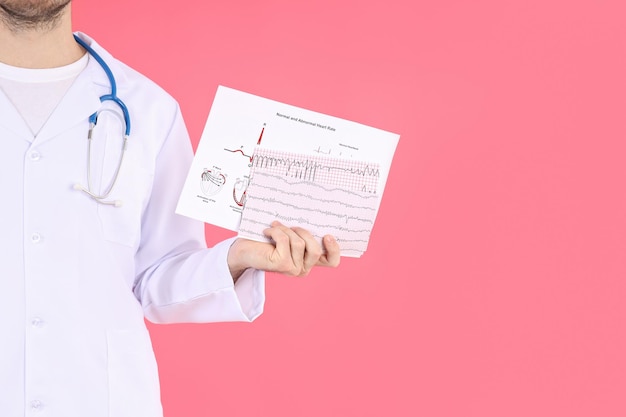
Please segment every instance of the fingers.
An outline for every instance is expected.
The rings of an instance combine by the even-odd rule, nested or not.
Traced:
[[[314,237],[311,233],[304,229],[299,227],[295,227],[292,229],[305,243],[305,250],[303,254],[302,265],[302,272],[301,276],[307,275],[318,262],[323,255],[323,248]]]
[[[330,235],[326,235],[323,239],[323,244],[325,249],[325,253],[321,256],[318,262],[318,265],[330,267],[335,267],[339,266],[340,262],[340,248],[338,243],[334,237]]]
[[[275,256],[272,260],[275,266],[275,271],[295,276],[305,276],[309,274],[312,269],[315,265],[334,267],[338,266],[340,259],[339,245],[333,237],[328,235],[323,238],[323,248],[314,236],[304,228],[296,227],[290,228],[281,224],[280,222],[276,221],[271,224],[271,227],[265,230],[265,234],[274,240],[276,247]]]
[[[266,229],[265,234],[274,240],[276,248],[276,257],[272,261],[276,261],[276,271],[291,275],[298,276],[302,274],[304,254],[306,249],[306,242],[298,236],[296,232],[275,221],[270,229]]]

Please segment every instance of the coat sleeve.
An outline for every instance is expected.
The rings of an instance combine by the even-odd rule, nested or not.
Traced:
[[[142,218],[141,239],[136,256],[136,278],[133,291],[143,307],[146,318],[155,323],[236,321],[252,321],[262,313],[265,298],[264,287],[264,271],[248,270],[234,284],[226,261],[228,250],[234,238],[219,243],[212,248],[206,248],[203,223],[175,213],[176,204],[193,156],[190,140],[180,110],[177,106],[173,123],[166,139],[157,155],[152,193]]]

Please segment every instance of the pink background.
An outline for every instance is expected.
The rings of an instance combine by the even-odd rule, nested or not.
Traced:
[[[624,161],[626,154],[626,40],[623,1],[475,0],[300,1],[258,0],[159,2],[152,0],[74,1],[75,29],[87,32],[113,53],[166,88],[180,102],[195,145],[199,138],[218,84],[399,133],[401,138],[369,249],[362,259],[345,259],[338,270],[320,269],[304,280],[269,276],[266,313],[253,324],[229,324],[150,326],[160,366],[166,417],[227,416],[626,416],[626,173]],[[210,245],[232,233],[207,226]]]

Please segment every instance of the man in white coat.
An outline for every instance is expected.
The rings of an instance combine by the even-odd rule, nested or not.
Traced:
[[[325,236],[323,249],[307,231],[275,223],[266,229],[274,244],[231,239],[206,249],[203,225],[173,213],[193,153],[177,103],[155,84],[118,61],[85,34],[76,34],[105,60],[117,81],[117,93],[131,112],[132,129],[123,164],[109,199],[124,201],[120,207],[100,203],[82,191],[88,182],[96,194],[105,191],[115,173],[120,153],[120,123],[105,110],[98,121],[99,132],[89,152],[86,138],[91,113],[116,106],[100,102],[100,97],[111,92],[111,84],[101,66],[75,40],[71,32],[71,0],[0,0],[0,116],[2,213],[0,225],[0,417],[44,416],[55,417],[155,417],[162,416],[156,363],[143,317],[157,323],[174,322],[252,321],[262,312],[264,300],[264,270],[299,276],[307,275],[315,265],[338,266],[340,249],[333,237]]]

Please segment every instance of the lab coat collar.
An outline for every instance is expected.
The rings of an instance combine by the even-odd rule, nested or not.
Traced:
[[[81,32],[76,32],[74,33],[82,39],[99,54],[111,69],[115,77],[119,89],[126,85],[127,77],[122,64],[92,38]],[[108,88],[110,92],[110,84],[106,75],[95,59],[90,59],[93,73],[93,81],[99,85]]]
[[[40,144],[55,137],[80,123],[84,124],[88,117],[100,108],[100,95],[110,93],[105,89],[110,88],[108,78],[96,60],[90,57],[87,67],[79,75],[69,89],[42,129],[33,142]],[[77,31],[78,36],[85,40],[108,64],[117,78],[119,71],[116,61],[92,39]],[[87,125],[85,124],[85,140],[87,137]]]
[[[84,71],[80,73],[37,136],[33,137],[32,133],[13,104],[5,94],[0,93],[0,112],[4,117],[0,118],[0,124],[19,136],[28,142],[44,142],[75,126],[79,123],[83,122],[100,108],[100,95],[107,94],[110,90],[109,80],[103,70],[95,59],[90,59]],[[114,58],[91,38],[80,32],[75,32],[86,42],[102,57],[110,68],[119,83],[123,85],[126,79],[118,61]],[[87,130],[85,130],[85,138],[87,135]]]
[[[87,126],[85,122],[92,113],[96,112],[101,106],[100,95],[110,93],[110,83],[105,73],[95,59],[90,58],[87,67],[79,75],[71,86],[38,135],[34,137],[24,121],[6,95],[0,93],[0,112],[4,117],[0,118],[0,124],[13,132],[27,141],[38,145],[54,138],[80,123],[85,123],[85,140],[87,136]],[[112,71],[118,83],[123,85],[126,80],[124,72],[118,62],[92,39],[77,31],[78,36],[85,40],[105,61]]]

